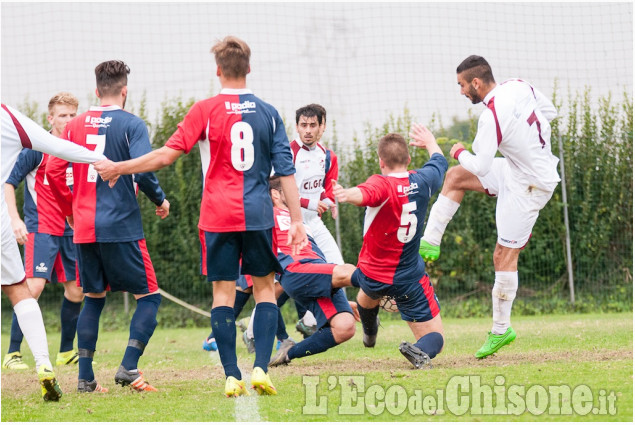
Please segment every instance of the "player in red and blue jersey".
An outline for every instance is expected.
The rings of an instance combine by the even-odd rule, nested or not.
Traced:
[[[387,294],[395,299],[403,320],[407,322],[417,340],[415,344],[404,342],[399,347],[401,353],[417,368],[425,367],[443,348],[443,330],[439,304],[425,269],[425,264],[418,251],[429,199],[441,186],[448,164],[433,136],[425,143],[415,140],[409,144],[427,149],[431,159],[421,168],[408,171],[410,160],[408,145],[402,135],[391,133],[381,138],[378,145],[379,164],[382,174],[369,177],[366,182],[347,190],[337,183],[334,187],[334,193],[338,201],[366,207],[363,242],[358,262],[358,267],[351,278],[353,286],[359,287],[357,301],[364,332],[363,341],[366,347],[374,347],[378,328],[379,299]]]
[[[134,295],[138,305],[131,320],[129,341],[121,364],[114,380],[123,386],[129,385],[137,391],[157,391],[145,381],[137,367],[138,362],[156,327],[156,316],[161,300],[154,270],[146,247],[137,197],[137,186],[157,206],[156,213],[163,219],[169,214],[169,205],[154,173],[141,173],[123,178],[112,189],[100,178],[92,165],[73,163],[74,186],[72,194],[65,182],[67,161],[52,157],[47,165],[46,175],[63,214],[72,218],[69,222],[74,224],[74,241],[77,245],[80,284],[86,297],[77,325],[79,361],[78,392],[107,392],[95,380],[92,363],[98,337],[99,319],[104,305],[107,291],[126,291]],[[116,160],[123,160],[139,157],[152,151],[145,121],[123,109],[127,95],[127,76],[130,71],[127,65],[120,61],[106,61],[95,67],[97,91],[102,106],[93,107],[67,124],[63,137]]]
[[[14,234],[18,243],[25,245],[25,268],[28,286],[33,296],[38,299],[47,281],[64,283],[64,294],[60,313],[61,333],[60,347],[56,361],[57,365],[78,363],[78,354],[73,348],[76,331],[76,326],[83,298],[82,290],[76,284],[76,255],[72,237],[73,233],[50,190],[45,174],[46,165],[49,155],[32,149],[23,149],[5,185],[5,198]],[[75,96],[66,92],[60,92],[51,98],[48,105],[49,114],[47,118],[51,126],[51,134],[60,137],[66,124],[76,116],[79,102]],[[20,349],[23,336],[14,313],[11,326],[11,336],[8,352],[1,367],[11,369],[25,369],[29,367],[21,360]],[[24,222],[21,218],[16,205],[15,190],[22,181],[26,181],[24,188]],[[66,180],[68,185],[72,185],[72,169],[68,169]]]
[[[293,175],[295,170],[284,124],[275,108],[256,97],[246,86],[246,77],[250,70],[250,48],[244,41],[229,35],[212,47],[217,67],[217,73],[222,89],[218,95],[194,104],[164,147],[134,160],[122,162],[103,161],[94,165],[104,180],[116,182],[120,175],[157,170],[174,162],[181,154],[190,152],[194,145],[199,144],[203,170],[204,193],[202,198],[199,228],[205,232],[208,280],[213,282],[213,302],[211,323],[226,377],[225,393],[228,397],[249,394],[237,364],[235,319],[234,315],[235,283],[240,273],[253,276],[253,294],[256,301],[255,333],[256,355],[251,380],[252,386],[261,394],[277,394],[267,371],[275,334],[278,312],[274,288],[274,273],[282,270],[272,250],[273,210],[268,181],[273,166],[274,172],[281,176],[283,190],[289,201],[291,215],[290,246],[297,250],[308,242],[302,222],[298,194]]]
[[[270,191],[274,206],[274,215],[275,223],[273,239],[274,247],[283,270],[279,277],[280,284],[287,294],[312,312],[317,322],[317,331],[297,344],[293,341],[284,341],[275,356],[271,359],[270,366],[276,366],[287,364],[293,359],[321,353],[352,338],[355,333],[355,321],[358,317],[356,303],[349,303],[342,288],[351,285],[351,276],[356,269],[354,265],[327,263],[323,254],[311,236],[309,238],[310,243],[299,252],[293,253],[288,244],[288,232],[290,225],[290,218],[286,202],[286,196],[282,193],[279,178],[274,176],[270,180]]]

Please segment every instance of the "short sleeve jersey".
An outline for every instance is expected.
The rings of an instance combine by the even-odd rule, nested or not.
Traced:
[[[140,210],[136,196],[139,188],[155,205],[161,205],[165,196],[154,173],[143,173],[121,176],[113,188],[103,181],[92,165],[73,163],[74,184],[72,196],[65,183],[66,161],[51,157],[47,166],[46,174],[54,194],[65,215],[73,215],[75,226],[74,243],[108,242],[126,242],[144,239]],[[63,137],[79,145],[103,154],[113,161],[123,161],[142,156],[152,150],[145,122],[138,117],[115,106],[100,106],[91,108],[68,123]],[[72,198],[72,209],[68,206]]]
[[[367,207],[364,223],[364,232],[362,248],[359,257],[358,266],[367,277],[385,283],[419,281],[425,272],[425,265],[418,251],[420,239],[423,233],[425,217],[430,197],[440,189],[448,164],[442,154],[434,154],[428,162],[420,169],[386,175],[373,175],[364,183],[358,186],[363,196],[362,205]]]
[[[318,201],[328,199],[334,203],[332,180],[338,180],[338,166],[337,157],[332,150],[326,148],[318,143],[311,149],[307,147],[301,142],[293,140],[291,144],[296,171],[295,178],[300,197],[301,206],[312,211],[316,211],[318,207]]]
[[[16,187],[25,180],[24,193],[24,204],[23,208],[24,220],[28,233],[44,233],[56,236],[73,236],[73,231],[68,224],[51,190],[45,171],[49,155],[29,149],[23,149],[6,183]],[[72,168],[68,167],[66,171],[66,184],[72,187]]]
[[[261,230],[273,228],[273,207],[269,192],[268,180],[273,167],[276,175],[285,176],[294,174],[295,170],[284,124],[275,108],[259,99],[249,89],[223,89],[217,96],[195,103],[178,126],[177,130],[166,143],[167,147],[187,153],[197,144],[199,145],[203,175],[203,191],[199,223],[199,229],[210,232],[228,232]]]
[[[309,244],[305,245],[296,255],[292,255],[292,249],[287,245],[288,239],[288,233],[291,221],[289,212],[275,206],[273,210],[275,224],[273,228],[273,250],[277,255],[283,270],[290,264],[297,261],[313,261],[326,262],[323,253],[318,249],[317,245],[310,235],[310,230],[305,226],[309,240]]]

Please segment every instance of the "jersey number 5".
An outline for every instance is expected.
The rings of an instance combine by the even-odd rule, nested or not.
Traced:
[[[244,171],[248,170],[253,166],[254,160],[254,148],[253,144],[254,140],[253,129],[249,123],[242,121],[238,121],[232,125],[230,132],[230,137],[232,145],[231,150],[231,161],[234,168],[239,171]]]
[[[410,241],[414,238],[416,232],[417,222],[418,221],[416,215],[410,213],[416,209],[416,202],[414,201],[404,204],[403,203],[400,224],[400,226],[397,231],[397,237],[400,242],[405,244]]]

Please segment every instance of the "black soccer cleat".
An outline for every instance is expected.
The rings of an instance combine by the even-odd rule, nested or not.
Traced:
[[[99,384],[98,384],[96,380],[89,381],[84,379],[79,379],[77,388],[79,393],[107,393],[108,389],[104,388]]]
[[[409,360],[413,365],[417,369],[432,369],[431,358],[424,352],[414,345],[408,342],[402,342],[399,347],[401,354]]]
[[[283,341],[277,353],[273,356],[268,365],[270,367],[274,367],[288,364],[291,361],[288,357],[288,353],[291,348],[296,345],[295,341],[289,338]]]

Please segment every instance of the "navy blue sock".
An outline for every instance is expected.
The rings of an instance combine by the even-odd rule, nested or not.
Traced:
[[[130,323],[130,331],[128,344],[123,358],[121,364],[126,370],[132,370],[137,369],[138,361],[155,330],[157,323],[156,317],[162,297],[160,293],[147,296],[137,299],[137,306]]]
[[[377,318],[379,310],[379,306],[369,309],[365,308],[358,304],[358,310],[360,315],[360,319],[362,324],[364,333],[370,336],[377,335],[378,331]]]
[[[440,333],[436,332],[432,332],[425,335],[418,340],[414,345],[423,351],[432,359],[440,352],[444,344],[444,338]]]
[[[277,318],[279,313],[279,309],[276,304],[267,302],[262,302],[257,304],[255,310],[253,331],[255,340],[255,351],[256,355],[254,365],[254,367],[260,367],[266,372],[271,355],[277,326]]]
[[[21,344],[23,340],[23,334],[19,326],[17,318],[15,313],[13,313],[11,328],[10,341],[9,350],[8,348],[8,353],[12,353],[20,350]]]
[[[276,333],[276,338],[281,341],[286,339],[290,337],[286,331],[286,326],[280,310],[278,309],[278,317]]]
[[[234,305],[234,311],[235,319],[237,319],[242,311],[245,305],[249,299],[251,295],[252,294],[240,291],[236,291],[236,295]]]
[[[85,297],[84,304],[79,316],[77,324],[77,334],[79,358],[78,364],[79,366],[79,373],[78,378],[90,381],[95,379],[92,367],[92,361],[95,350],[98,337],[99,325],[100,316],[106,301],[105,297],[103,298],[97,298]]]
[[[211,309],[211,320],[212,332],[216,340],[219,354],[225,373],[226,377],[232,376],[240,380],[242,376],[237,364],[236,347],[236,329],[234,312],[233,308],[226,306],[222,306]]]
[[[72,350],[76,334],[78,318],[81,310],[81,302],[76,303],[69,300],[64,296],[60,312],[61,326],[61,331],[60,352],[66,352]]]
[[[323,327],[309,337],[300,342],[291,348],[288,352],[288,359],[299,358],[323,352],[337,345],[332,333],[332,329],[329,327]]]
[[[286,301],[290,299],[289,295],[285,292],[281,292],[283,293],[277,298],[277,305],[280,309],[286,302]]]
[[[304,316],[306,314],[307,310],[306,308],[296,301],[294,301],[294,302],[298,316],[299,319],[301,320]]]

